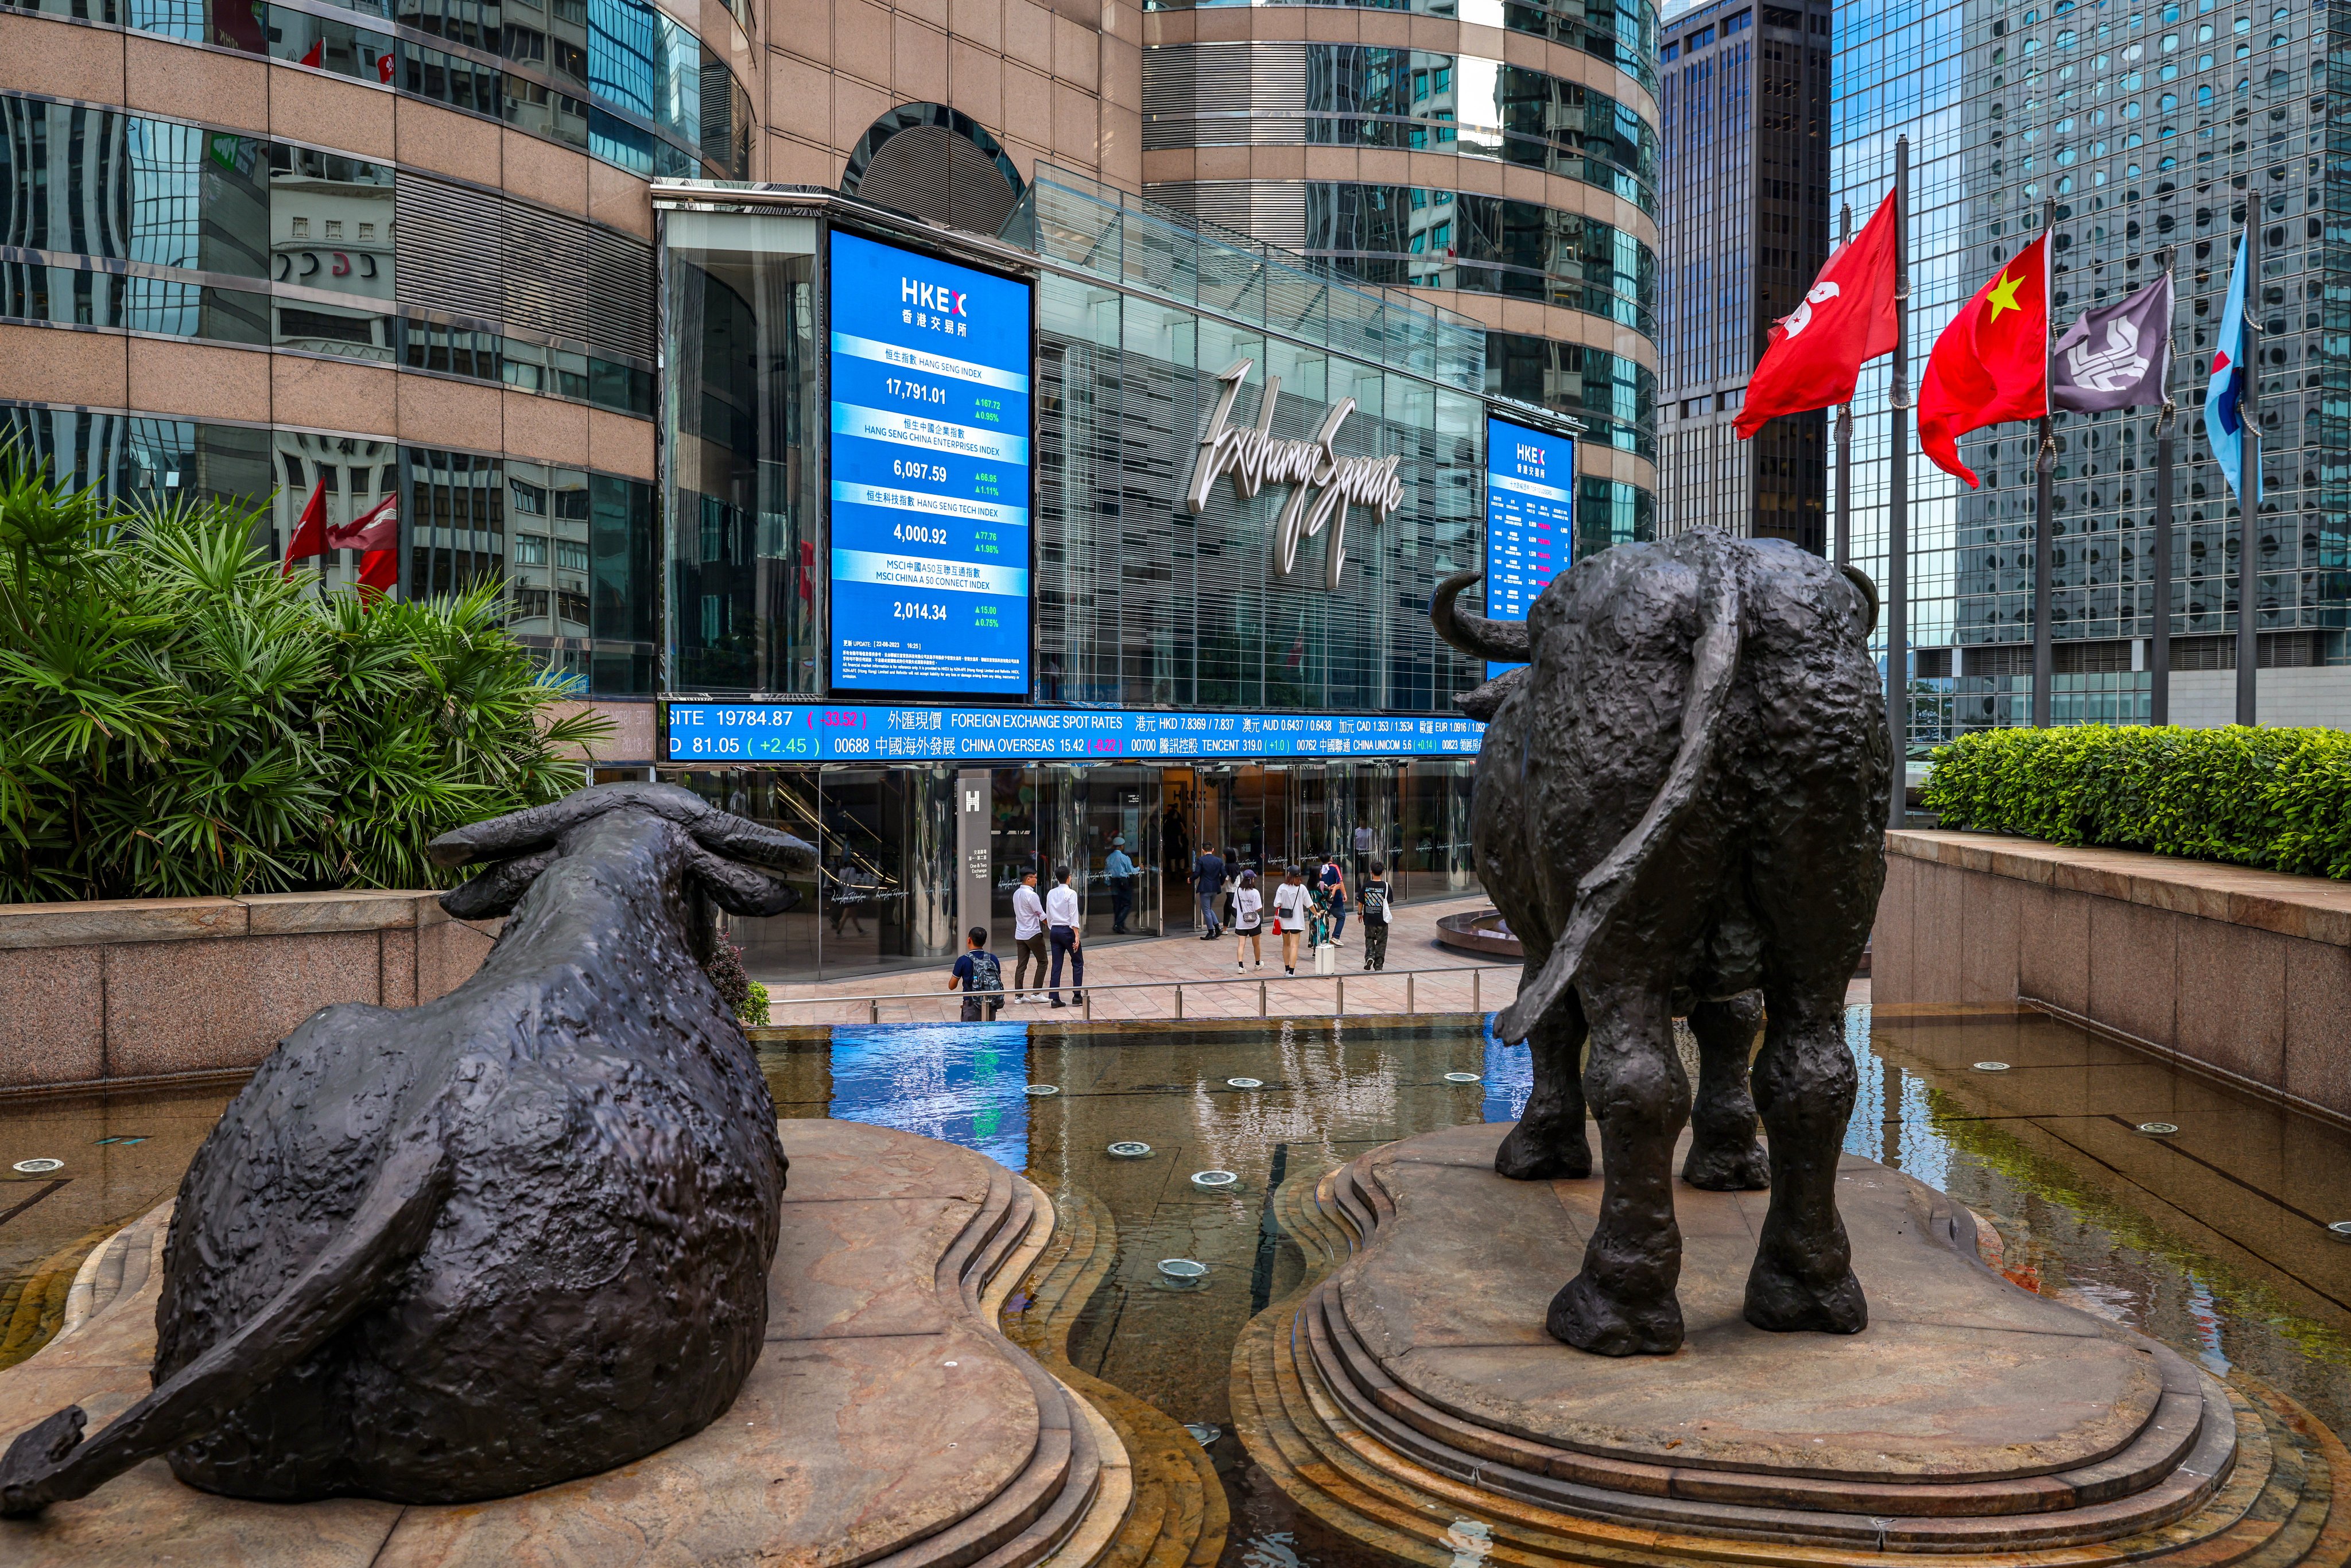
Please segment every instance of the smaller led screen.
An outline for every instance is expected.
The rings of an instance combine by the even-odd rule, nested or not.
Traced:
[[[1573,535],[1574,442],[1570,436],[1543,432],[1491,415],[1487,420],[1488,451],[1484,614],[1494,621],[1523,622],[1539,594],[1570,562]],[[1516,666],[1489,663],[1488,678]]]

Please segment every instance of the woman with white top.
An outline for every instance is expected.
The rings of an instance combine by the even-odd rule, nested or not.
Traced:
[[[1301,936],[1305,932],[1311,905],[1311,896],[1302,882],[1301,869],[1293,864],[1285,868],[1284,883],[1276,890],[1274,905],[1281,938],[1282,956],[1286,974],[1295,975]]]
[[[1233,896],[1233,924],[1237,937],[1237,971],[1245,970],[1244,956],[1254,952],[1258,967],[1263,967],[1261,944],[1263,899],[1258,888],[1258,880],[1255,872],[1243,872]]]

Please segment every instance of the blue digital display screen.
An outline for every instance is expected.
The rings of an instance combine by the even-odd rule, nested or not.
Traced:
[[[1571,560],[1573,537],[1574,442],[1568,436],[1543,432],[1489,415],[1487,423],[1488,451],[1484,614],[1494,621],[1523,622],[1539,594]],[[1489,662],[1488,678],[1516,666]]]
[[[831,239],[831,686],[836,690],[1026,696],[1029,686],[1030,286],[834,230]]]
[[[1330,757],[1475,756],[1486,727],[1460,716],[1200,713],[1100,709],[964,708],[671,703],[667,706],[669,760],[708,764],[941,759],[996,760]]]

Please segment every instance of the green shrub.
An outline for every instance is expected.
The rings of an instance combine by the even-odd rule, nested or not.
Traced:
[[[1949,828],[2011,832],[2059,844],[2119,848],[2337,878],[2351,878],[2351,735],[2333,729],[2228,727],[2215,729],[2085,727],[2049,729],[2011,728],[1972,732],[1937,750],[1922,802]]]
[[[566,695],[505,628],[500,585],[421,603],[319,595],[315,575],[287,577],[255,546],[256,515],[218,500],[133,509],[60,487],[48,476],[0,448],[0,902],[211,895],[345,885],[427,887],[449,882],[425,862],[425,841],[454,826],[557,798],[581,783],[580,767],[558,748],[601,742],[611,726],[591,713],[551,719],[548,707]]]

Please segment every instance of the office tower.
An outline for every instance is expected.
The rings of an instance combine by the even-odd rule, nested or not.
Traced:
[[[1817,553],[1826,546],[1824,461],[1830,417],[1819,413],[1776,419],[1745,443],[1732,430],[1745,384],[1774,320],[1792,311],[1827,256],[1830,244],[1828,109],[1833,7],[1827,0],[1790,6],[1717,0],[1681,12],[1665,26],[1660,50],[1662,249],[1660,313],[1663,361],[1659,395],[1659,533],[1704,525],[1755,537],[1786,538]]]
[[[2304,0],[2085,5],[1966,2],[1910,11],[1849,4],[1837,10],[1834,195],[1862,212],[1887,187],[1896,132],[1913,142],[1911,350],[1914,378],[1952,312],[2053,215],[2052,296],[2057,328],[2147,283],[2168,249],[2178,284],[2171,384],[2179,411],[2171,615],[2171,722],[2224,724],[2234,716],[2236,504],[2202,441],[2202,394],[2231,264],[2249,200],[2262,226],[2260,378],[2262,491],[2255,538],[2262,722],[2351,725],[2346,489],[2330,454],[2345,445],[2345,350],[2327,336],[2326,284],[2340,262],[2325,238],[2325,124],[2340,98],[2327,84],[2330,12]],[[1983,477],[1977,492],[1914,456],[1911,494],[1914,743],[2031,718],[2035,442],[2032,426],[2006,423],[1962,439],[1960,456]],[[2149,709],[2153,410],[2055,417],[2051,553],[2054,723],[2145,722]],[[1855,529],[1865,570],[1883,570],[1886,366],[1864,372],[1855,461]]]

